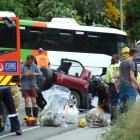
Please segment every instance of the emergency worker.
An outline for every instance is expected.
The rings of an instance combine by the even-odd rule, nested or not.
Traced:
[[[18,114],[17,114],[14,102],[11,91],[9,86],[2,86],[4,87],[0,87],[0,102],[3,102],[5,105],[9,115],[8,114],[10,121],[11,125],[11,129],[10,132],[16,132],[17,135],[22,135],[22,132],[20,128],[20,124],[18,118]],[[2,107],[0,104],[0,115],[4,115],[1,113],[3,113],[2,111]],[[5,126],[0,126],[1,128]]]
[[[115,108],[116,104],[117,106],[119,96],[117,91],[118,87],[117,88],[118,84],[115,83],[118,83],[119,73],[119,62],[117,57],[113,56],[111,60],[111,65],[108,67],[106,77],[106,82],[109,87],[109,99],[110,105],[111,117],[112,121],[114,119],[113,112],[113,108]]]
[[[29,55],[28,57],[27,55],[27,59],[25,63],[23,65],[22,63],[21,76],[21,87],[22,95],[24,98],[25,103],[25,107],[26,115],[28,116],[32,116],[37,118],[38,116],[38,109],[36,101],[37,93],[36,76],[42,75],[41,71],[39,69],[36,65],[35,63],[34,65],[34,59],[35,59],[33,55]],[[29,105],[29,100],[31,97],[32,107],[32,114],[31,111],[31,107]]]
[[[48,56],[44,55],[44,50],[41,48],[40,47],[38,51],[39,55],[37,56],[36,57],[36,62],[38,67],[41,68],[48,68],[50,66],[50,62]]]

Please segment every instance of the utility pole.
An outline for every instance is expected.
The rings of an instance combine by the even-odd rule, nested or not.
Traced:
[[[123,11],[122,0],[120,0],[120,29],[123,30]]]

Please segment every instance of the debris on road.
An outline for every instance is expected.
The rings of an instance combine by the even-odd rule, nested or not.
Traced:
[[[28,126],[38,126],[39,124],[38,125],[38,120],[35,118],[31,116],[28,116],[24,117],[24,120],[22,124],[26,124]]]
[[[64,109],[66,105],[67,103],[68,105],[68,101],[70,96],[70,90],[69,90],[66,88],[62,86],[55,85],[53,86],[49,89],[45,91],[42,92],[42,94],[47,103],[47,104],[44,108],[41,114],[40,118],[40,122],[43,123],[44,126],[67,126],[66,123],[64,116]]]
[[[67,123],[78,124],[79,118],[79,112],[76,106],[71,107],[70,108],[68,104],[65,108],[64,112],[64,116]]]
[[[108,126],[111,120],[109,119],[111,119],[111,115],[109,113],[105,113],[102,108],[98,107],[96,107],[94,108],[89,111],[88,112],[85,117],[80,120],[79,125],[80,127],[95,128],[104,127]]]

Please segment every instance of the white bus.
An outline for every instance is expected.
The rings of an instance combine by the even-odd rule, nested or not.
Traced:
[[[48,51],[48,53],[53,69],[56,65],[56,68],[60,63],[61,58],[65,58],[78,60],[79,61],[85,66],[93,72],[93,74],[100,74],[101,72],[101,68],[109,66],[109,65],[111,61],[111,56],[120,52],[120,50],[124,47],[126,47],[126,33],[120,30],[116,29],[108,28],[104,27],[82,26],[76,23],[75,20],[66,18],[55,18],[50,22],[37,22],[26,20],[22,20],[20,21],[21,31],[21,48],[26,49],[30,48],[31,49],[37,49],[41,47]]]

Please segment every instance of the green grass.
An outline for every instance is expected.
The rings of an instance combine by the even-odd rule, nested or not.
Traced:
[[[112,127],[110,132],[107,131],[105,135],[103,136],[103,140],[140,140],[140,101],[139,101],[134,105],[133,109],[130,110],[126,116],[126,114],[120,115],[118,120],[116,124]]]

